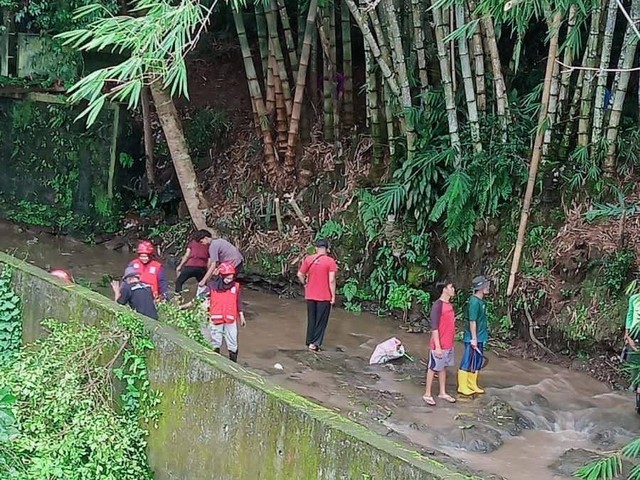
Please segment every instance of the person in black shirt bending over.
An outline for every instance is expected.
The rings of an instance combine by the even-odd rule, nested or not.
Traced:
[[[140,276],[139,271],[132,267],[128,267],[125,271],[122,282],[114,281],[111,283],[115,296],[114,300],[122,305],[128,305],[134,310],[139,313],[154,319],[158,319],[158,315],[151,286],[140,281]]]

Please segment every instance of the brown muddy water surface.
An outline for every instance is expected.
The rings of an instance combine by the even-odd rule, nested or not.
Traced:
[[[315,355],[306,351],[304,341],[306,308],[302,300],[284,298],[247,288],[244,295],[248,325],[241,331],[239,356],[241,364],[257,371],[277,384],[295,391],[348,417],[394,440],[407,444],[429,456],[453,463],[463,463],[470,470],[484,472],[490,477],[520,480],[564,479],[588,455],[580,449],[594,452],[608,452],[640,434],[640,417],[634,412],[632,395],[627,392],[614,392],[587,375],[544,363],[501,357],[488,352],[489,364],[479,378],[487,393],[473,398],[459,398],[456,405],[439,403],[437,407],[428,407],[421,399],[424,389],[424,360],[427,354],[428,334],[406,334],[395,321],[364,314],[355,316],[339,309],[332,312],[323,352]],[[60,238],[36,231],[24,231],[10,224],[0,223],[0,249],[45,269],[68,268],[77,280],[89,281],[95,289],[110,296],[108,288],[100,285],[105,275],[119,276],[131,255],[109,251],[102,246],[89,246],[66,237]],[[404,359],[382,366],[368,366],[368,359],[376,344],[392,336],[402,339],[414,361]],[[447,382],[450,393],[456,394],[453,368]]]

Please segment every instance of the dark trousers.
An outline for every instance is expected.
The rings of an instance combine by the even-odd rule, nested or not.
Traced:
[[[308,321],[306,339],[306,346],[310,345],[321,346],[328,323],[329,317],[331,310],[331,305],[330,301],[323,301],[307,300]]]
[[[180,293],[183,289],[183,285],[187,280],[191,278],[195,278],[198,282],[203,279],[207,271],[207,267],[200,267],[186,266],[182,268],[180,273],[176,280],[175,287],[176,293]]]

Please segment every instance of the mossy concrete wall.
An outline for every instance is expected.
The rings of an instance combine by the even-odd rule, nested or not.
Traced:
[[[256,374],[213,353],[165,325],[145,317],[145,323],[156,346],[148,361],[152,387],[162,392],[162,415],[157,428],[151,431],[149,442],[149,458],[157,479],[302,480],[326,479],[367,480],[463,479],[468,477],[376,434],[328,409],[315,404],[292,392],[273,385]],[[45,272],[7,255],[0,254],[0,265],[14,266],[13,287],[23,301],[24,342],[33,341],[43,334],[40,322],[44,319],[80,319],[90,324],[112,319],[122,307],[100,295],[78,285],[66,286]]]

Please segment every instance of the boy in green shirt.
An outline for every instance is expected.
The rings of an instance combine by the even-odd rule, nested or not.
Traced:
[[[463,395],[471,395],[484,393],[483,389],[479,387],[477,382],[478,372],[482,367],[484,346],[488,340],[488,322],[484,297],[490,293],[490,282],[485,276],[477,276],[472,280],[473,294],[468,301],[467,318],[463,339],[464,345],[464,351],[458,375],[458,392]]]

